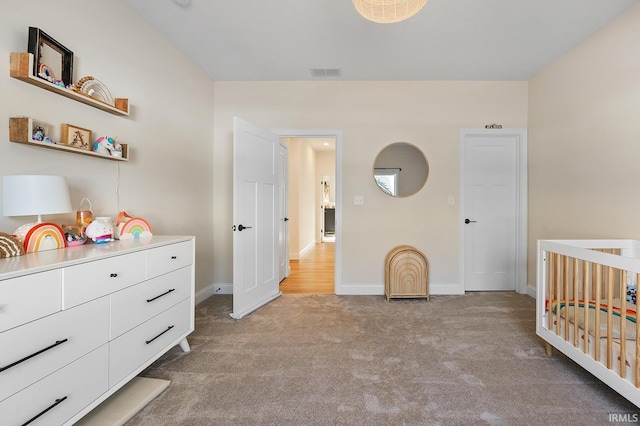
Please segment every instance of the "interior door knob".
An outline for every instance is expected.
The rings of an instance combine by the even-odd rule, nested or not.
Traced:
[[[465,224],[474,223],[478,222],[474,220],[471,220],[467,218],[466,220],[465,218]]]
[[[240,231],[243,231],[245,229],[251,229],[252,227],[245,226],[241,224],[238,226],[238,230]]]

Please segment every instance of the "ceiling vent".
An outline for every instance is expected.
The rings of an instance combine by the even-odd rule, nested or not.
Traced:
[[[338,68],[313,68],[310,70],[313,78],[337,78],[341,77],[341,70]]]

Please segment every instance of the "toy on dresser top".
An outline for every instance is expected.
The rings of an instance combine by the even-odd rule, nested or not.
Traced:
[[[0,258],[10,257],[23,255],[24,251],[22,243],[19,239],[8,234],[0,232]]]
[[[114,228],[109,217],[98,217],[88,225],[86,229],[86,234],[87,238],[91,239],[95,243],[104,243],[109,242],[114,240]]]

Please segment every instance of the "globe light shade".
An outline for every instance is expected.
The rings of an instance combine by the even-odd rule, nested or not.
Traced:
[[[402,21],[416,14],[427,2],[427,0],[352,0],[357,11],[366,19],[378,23],[394,23]]]

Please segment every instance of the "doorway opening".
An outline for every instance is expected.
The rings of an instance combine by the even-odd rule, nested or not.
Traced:
[[[340,294],[341,216],[341,131],[280,131],[274,130],[288,146],[289,163],[288,176],[288,232],[290,274],[280,282],[280,290],[286,294]]]

